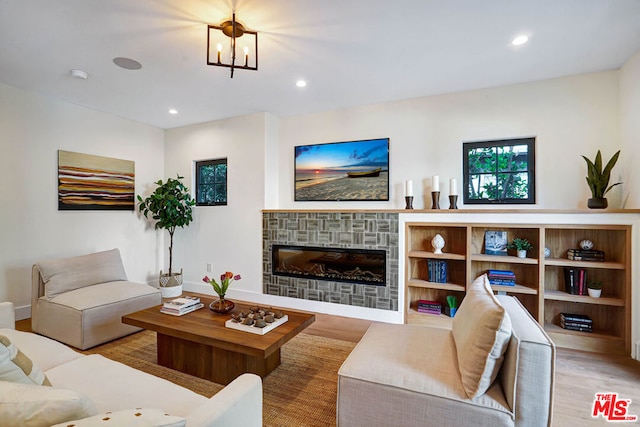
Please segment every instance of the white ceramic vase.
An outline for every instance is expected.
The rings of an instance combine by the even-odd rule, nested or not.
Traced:
[[[439,234],[436,234],[433,238],[431,242],[432,245],[434,249],[434,254],[443,254],[442,249],[445,245],[445,241],[443,237]]]
[[[522,258],[526,258],[527,256],[527,251],[525,250],[517,250],[517,257]]]

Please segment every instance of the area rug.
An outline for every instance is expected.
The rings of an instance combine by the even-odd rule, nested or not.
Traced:
[[[335,425],[338,369],[354,347],[355,343],[301,333],[281,348],[281,365],[263,380],[264,405],[263,410],[263,421],[265,426],[316,426],[320,427]],[[83,352],[87,354],[99,354],[156,376],[163,378],[208,397],[220,391],[224,386],[164,367],[156,365],[156,333],[149,331],[142,331],[137,333]]]

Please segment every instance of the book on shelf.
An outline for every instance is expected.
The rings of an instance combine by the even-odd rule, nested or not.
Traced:
[[[510,286],[515,286],[515,272],[508,270],[502,270],[488,269],[487,272],[487,276],[489,281],[491,285]]]
[[[421,313],[438,314],[442,314],[442,304],[436,301],[418,300],[417,307],[417,311]]]
[[[593,332],[591,327],[585,326],[574,326],[566,325],[562,326],[561,324],[562,329],[583,332]]]
[[[560,317],[561,321],[567,321],[580,323],[587,324],[592,324],[593,322],[591,318],[589,316],[580,314],[566,313],[560,313]]]
[[[561,327],[566,328],[576,328],[592,330],[592,324],[580,323],[579,322],[561,321]]]
[[[446,283],[447,281],[448,270],[447,261],[441,260],[431,259],[427,259],[428,275],[428,281],[436,283]]]
[[[176,316],[181,316],[188,313],[192,312],[201,308],[204,307],[204,303],[197,303],[184,308],[177,309],[163,306],[160,310],[161,313],[168,314]]]
[[[567,258],[570,260],[593,261],[601,262],[605,261],[605,255],[604,251],[594,250],[573,249],[569,249],[567,252]]]
[[[578,268],[564,267],[564,274],[565,292],[574,295],[587,295],[587,273],[586,269]]]

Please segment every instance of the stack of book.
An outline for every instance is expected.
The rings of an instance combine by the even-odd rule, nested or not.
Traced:
[[[567,256],[569,260],[591,261],[595,261],[604,262],[605,260],[605,255],[603,251],[595,250],[589,249],[591,250],[577,249],[568,249],[567,252]]]
[[[168,301],[164,302],[164,303],[160,310],[163,313],[177,316],[181,316],[188,313],[200,309],[205,305],[200,301],[200,298],[191,296],[185,296]]]
[[[570,294],[575,295],[587,295],[587,270],[580,268],[574,268],[564,267],[564,273],[565,291]]]
[[[435,301],[419,300],[417,308],[418,312],[423,313],[435,314],[440,315],[442,312],[442,304]]]
[[[495,270],[491,269],[486,272],[491,285],[511,286],[515,286],[515,276],[514,272],[507,270]]]
[[[560,314],[561,323],[561,327],[565,329],[570,330],[588,332],[592,332],[592,325],[593,321],[589,316],[578,314],[564,313]]]
[[[427,260],[428,268],[428,281],[438,283],[447,283],[447,262],[442,260],[429,259]]]

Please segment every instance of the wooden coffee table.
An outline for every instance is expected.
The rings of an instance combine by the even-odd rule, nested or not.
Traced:
[[[190,294],[199,296],[206,307],[179,317],[161,313],[158,306],[126,315],[121,318],[123,323],[157,332],[157,354],[158,364],[221,384],[226,385],[243,373],[254,373],[264,378],[280,364],[281,358],[280,352],[283,345],[316,320],[314,314],[286,309],[281,309],[288,317],[288,321],[263,335],[226,328],[225,323],[231,315],[218,315],[209,310],[208,305],[214,299],[210,296],[199,294]],[[253,304],[236,302],[233,314],[247,309]]]

